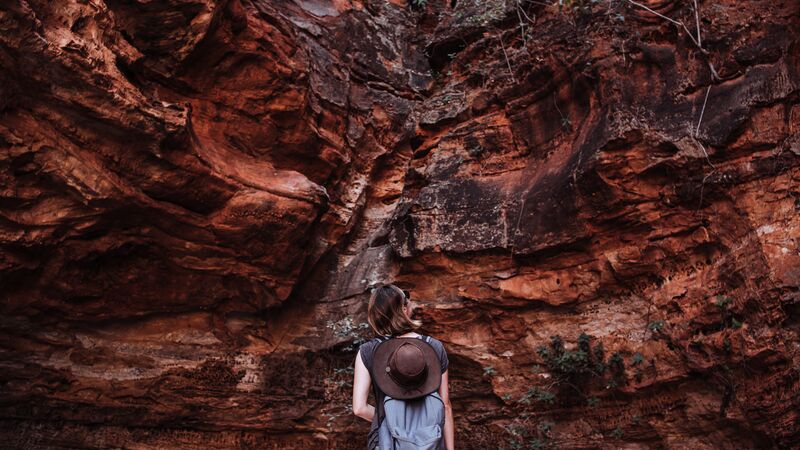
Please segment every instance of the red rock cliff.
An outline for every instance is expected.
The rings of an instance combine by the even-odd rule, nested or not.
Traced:
[[[364,323],[368,285],[389,280],[413,291],[428,332],[446,343],[459,448],[792,448],[800,439],[800,22],[800,4],[792,0],[678,2],[673,0],[536,2],[525,0],[380,1],[334,0],[7,0],[0,5],[0,286],[3,296],[0,330],[0,438],[12,448],[362,448],[368,425],[349,411],[354,350],[370,334]]]

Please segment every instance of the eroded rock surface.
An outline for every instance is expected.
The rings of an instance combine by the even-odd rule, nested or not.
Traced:
[[[116,0],[11,0],[0,5],[0,285],[3,295],[0,335],[0,437],[12,448],[362,448],[368,425],[349,411],[354,349],[371,334],[364,324],[369,285],[390,280],[412,291],[426,328],[447,345],[459,448],[792,448],[800,439],[800,8],[796,1],[700,2],[697,17],[692,2],[458,0],[409,5],[404,1]],[[552,336],[562,337],[568,357],[580,356],[579,334],[589,334],[591,371],[567,377],[582,361],[553,364]]]

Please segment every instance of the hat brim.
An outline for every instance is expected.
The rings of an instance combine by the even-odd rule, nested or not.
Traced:
[[[373,371],[374,381],[380,390],[390,397],[398,399],[409,399],[424,396],[439,389],[441,381],[441,364],[435,350],[430,344],[419,338],[413,337],[396,337],[380,343],[375,350],[373,358]],[[395,382],[386,371],[391,354],[403,343],[411,343],[420,349],[427,366],[427,377],[419,387],[410,389],[403,387]]]

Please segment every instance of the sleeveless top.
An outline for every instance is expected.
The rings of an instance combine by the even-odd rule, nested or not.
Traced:
[[[373,363],[373,357],[375,349],[381,341],[378,336],[362,344],[359,349],[362,361],[367,369],[371,370]],[[435,338],[431,337],[431,344],[440,360],[441,368],[442,374],[448,369],[449,361],[443,344]],[[373,418],[367,441],[367,449],[373,449],[377,444],[377,440],[378,434],[377,430],[378,426],[378,416],[376,407],[376,412]],[[372,389],[377,393],[379,398],[374,399],[377,402],[383,402],[385,395],[371,380]],[[415,338],[424,339],[424,335],[412,336]]]

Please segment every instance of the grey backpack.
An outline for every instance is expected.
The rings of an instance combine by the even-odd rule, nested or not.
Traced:
[[[437,450],[444,449],[443,431],[445,419],[444,404],[439,392],[435,391],[422,397],[406,400],[396,399],[386,395],[378,409],[379,417],[383,415],[378,430],[378,450]],[[431,340],[430,336],[425,336],[424,341],[430,345]]]

